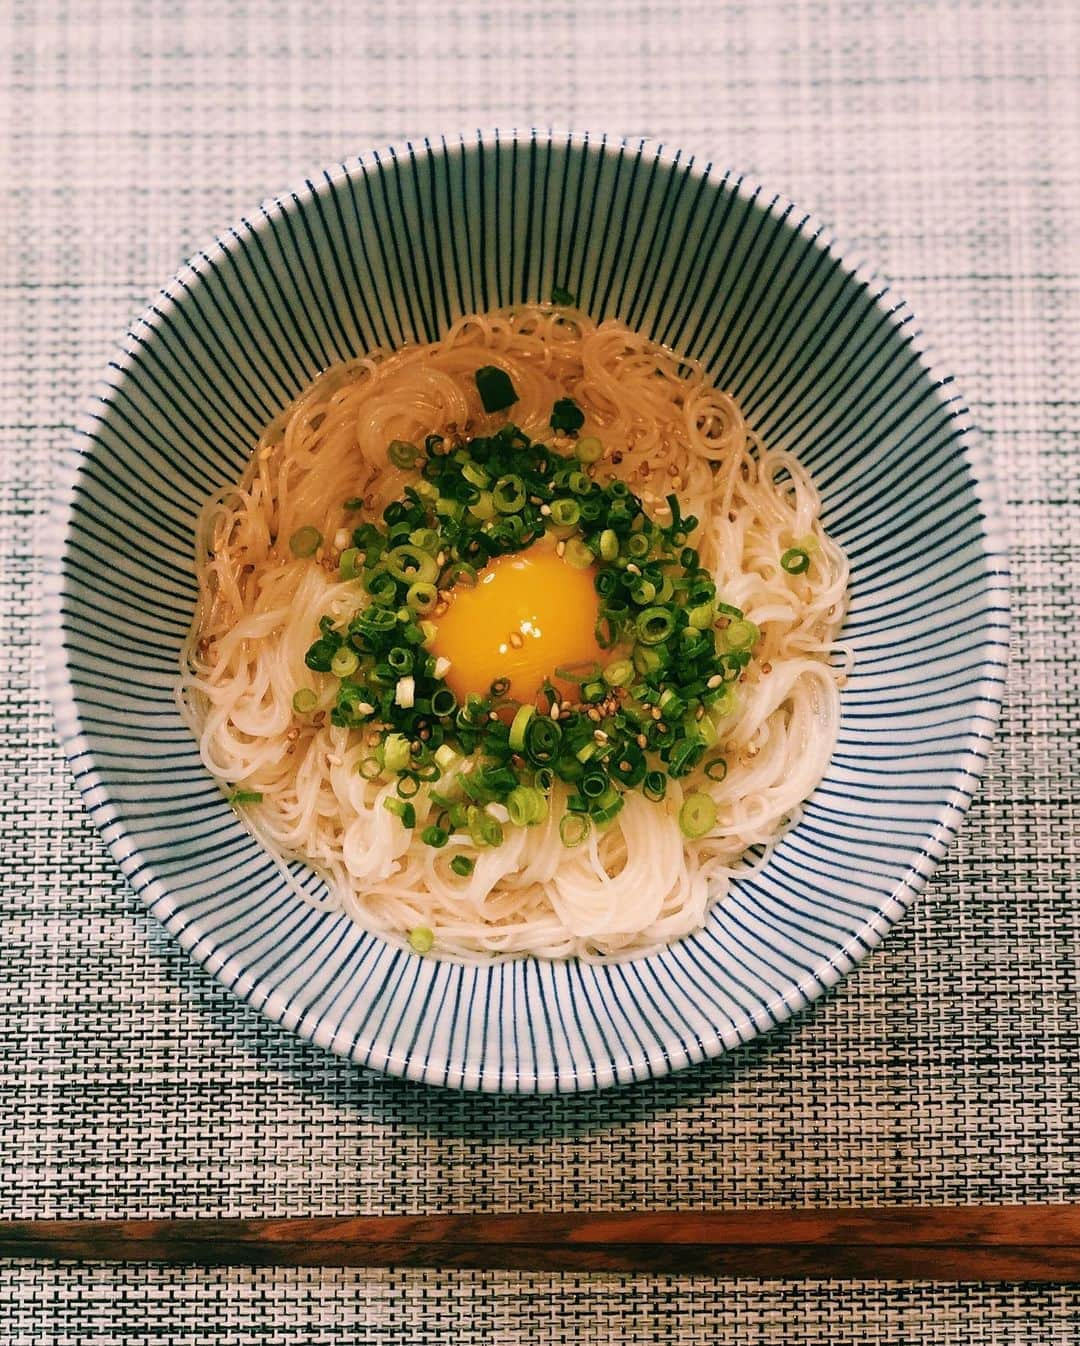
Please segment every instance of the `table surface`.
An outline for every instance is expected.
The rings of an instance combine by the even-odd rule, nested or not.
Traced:
[[[498,3],[322,4],[317,23],[283,0],[10,2],[0,7],[0,443],[0,813],[7,875],[0,897],[0,1216],[192,1215],[1080,1200],[1080,928],[1075,785],[1080,553],[1077,457],[1080,379],[1080,5],[997,0],[796,0]],[[537,123],[656,135],[758,177],[814,211],[906,294],[989,439],[1012,535],[1014,655],[1003,725],[987,779],[949,858],[911,916],[843,987],[775,1034],[715,1063],[622,1091],[565,1099],[468,1097],[385,1081],[302,1044],[260,1019],[197,969],[139,906],[88,823],[55,742],[40,675],[40,550],[54,458],[121,331],[166,276],[215,229],[322,163],[426,131]],[[0,1269],[0,1342],[270,1341],[473,1342],[773,1342],[792,1334],[839,1344],[1072,1342],[1080,1304],[1075,1289],[464,1272],[80,1268],[10,1264]]]

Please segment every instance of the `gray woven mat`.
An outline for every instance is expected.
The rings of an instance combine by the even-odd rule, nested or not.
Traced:
[[[406,6],[328,4],[308,23],[299,5],[238,0],[65,4],[0,5],[0,443],[0,751],[5,882],[0,897],[0,1215],[187,1214],[977,1201],[1080,1200],[1080,916],[1075,788],[1080,616],[1080,248],[1080,8],[1071,3],[824,2],[547,4],[420,0]],[[38,548],[53,456],[125,323],[187,252],[266,194],[351,151],[428,131],[537,122],[659,135],[759,176],[827,219],[906,293],[990,438],[1014,537],[1016,643],[1008,705],[992,771],[949,860],[915,912],[850,983],[796,1022],[722,1062],[628,1090],[565,1100],[475,1098],[428,1091],[366,1075],[270,1027],[199,972],[143,912],[91,831],[54,743],[37,667]],[[222,1272],[0,1267],[0,1343],[323,1341],[479,1342],[562,1341],[953,1343],[1075,1342],[1080,1302],[1071,1290],[420,1272]]]

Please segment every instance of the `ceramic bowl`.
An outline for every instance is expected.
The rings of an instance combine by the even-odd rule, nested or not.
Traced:
[[[911,315],[886,284],[848,262],[822,228],[789,202],[697,157],[646,142],[533,132],[428,140],[348,160],[258,208],[196,255],[134,323],[80,424],[51,529],[48,665],[61,738],[90,812],[134,889],[198,962],[240,997],[289,1030],[376,1070],[438,1085],[500,1091],[576,1090],[638,1080],[709,1058],[774,1026],[819,996],[878,945],[927,881],[960,823],[987,751],[999,703],[1005,660],[1005,557],[985,460],[953,383],[928,366]],[[736,883],[698,934],[640,960],[602,965],[525,959],[472,967],[415,956],[295,897],[211,781],[172,700],[180,646],[195,603],[191,540],[197,509],[211,491],[238,476],[263,425],[324,367],[372,346],[435,340],[460,313],[550,297],[554,287],[570,291],[594,318],[613,316],[703,363],[770,445],[791,449],[812,472],[824,499],[824,523],[852,561],[851,606],[843,637],[856,651],[836,750],[825,779],[761,873]],[[321,881],[296,867],[313,893]]]

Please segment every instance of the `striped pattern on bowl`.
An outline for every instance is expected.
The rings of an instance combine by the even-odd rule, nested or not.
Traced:
[[[935,869],[969,802],[993,731],[1004,674],[1007,623],[1005,555],[984,459],[952,384],[927,367],[910,313],[882,281],[846,264],[823,230],[789,202],[682,152],[600,137],[498,132],[450,142],[442,138],[350,160],[261,207],[193,258],[134,325],[79,426],[52,524],[47,661],[62,740],[92,816],[135,889],[199,962],[244,999],[287,1028],[375,1069],[439,1085],[486,1090],[572,1090],[635,1080],[700,1061],[772,1027],[825,991],[882,939]],[[606,966],[519,960],[469,967],[417,957],[297,900],[212,783],[172,702],[178,651],[193,609],[192,524],[208,493],[238,476],[263,425],[325,366],[372,346],[435,340],[460,313],[548,297],[566,288],[593,317],[614,316],[704,363],[770,445],[792,449],[812,472],[825,500],[824,523],[852,560],[852,601],[845,634],[858,659],[844,694],[840,740],[828,775],[762,873],[737,883],[700,933],[650,957]],[[312,892],[321,882],[297,867]]]

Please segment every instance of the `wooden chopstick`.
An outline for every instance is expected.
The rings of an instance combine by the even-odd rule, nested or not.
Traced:
[[[397,1266],[698,1273],[729,1276],[1069,1282],[1080,1280],[1080,1205],[696,1211],[251,1219],[54,1220],[0,1221],[0,1257],[110,1262],[124,1261],[211,1266]]]

